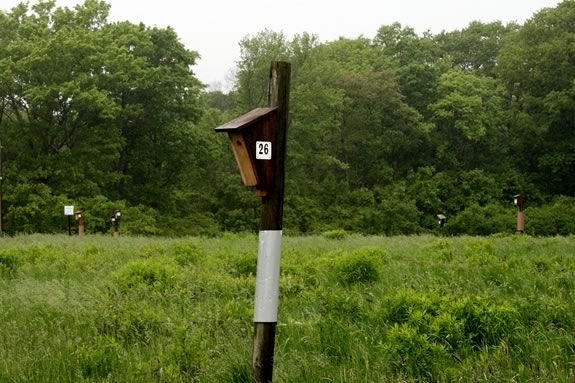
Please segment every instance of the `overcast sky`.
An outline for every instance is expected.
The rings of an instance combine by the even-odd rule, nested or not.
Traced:
[[[294,0],[281,2],[268,0],[203,0],[199,1],[183,0],[106,0],[112,4],[110,20],[128,20],[135,23],[142,22],[149,26],[172,26],[187,48],[200,52],[201,58],[194,70],[200,80],[209,85],[220,84],[225,90],[230,85],[226,79],[239,57],[238,41],[247,34],[254,34],[266,28],[276,31],[283,31],[289,36],[306,31],[318,35],[321,41],[333,40],[341,36],[353,38],[361,35],[372,38],[380,26],[396,21],[412,27],[419,33],[427,30],[436,33],[446,30],[461,29],[474,20],[489,22],[499,20],[505,22],[515,21],[522,23],[535,12],[543,8],[556,6],[560,1],[554,0],[353,0]],[[19,0],[0,0],[0,8],[6,10],[17,4]],[[59,6],[72,6],[83,1],[75,0],[56,0]]]

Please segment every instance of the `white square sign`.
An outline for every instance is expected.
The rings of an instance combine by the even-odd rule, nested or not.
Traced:
[[[261,160],[271,160],[272,158],[272,144],[271,142],[263,141],[256,141],[256,159]]]
[[[64,215],[69,216],[74,215],[74,206],[72,205],[67,205],[65,206],[64,207]]]

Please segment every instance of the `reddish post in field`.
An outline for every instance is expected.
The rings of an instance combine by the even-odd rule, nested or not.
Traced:
[[[524,202],[524,196],[521,194],[519,194],[514,196],[514,205],[518,207],[517,220],[516,229],[517,233],[523,233],[525,229],[525,223]]]
[[[85,235],[85,217],[83,211],[76,211],[74,214],[75,218],[78,222],[78,235],[81,236]]]
[[[525,215],[524,211],[519,211],[517,214],[517,232],[519,233],[523,233],[525,229]]]

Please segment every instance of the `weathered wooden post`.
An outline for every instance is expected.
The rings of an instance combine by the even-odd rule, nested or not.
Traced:
[[[76,221],[78,221],[78,234],[79,236],[83,236],[85,233],[85,217],[83,211],[76,211],[74,214]]]
[[[256,297],[254,309],[254,344],[252,365],[256,382],[272,382],[272,377],[276,327],[277,323],[277,311],[279,300],[279,281],[282,231],[283,227],[283,209],[285,174],[285,161],[287,138],[289,103],[289,90],[291,70],[289,62],[273,62],[270,73],[270,84],[269,105],[277,108],[276,126],[272,137],[275,148],[275,154],[271,159],[273,166],[273,173],[271,189],[268,195],[262,198],[262,205],[260,234],[256,280]]]
[[[256,109],[216,129],[217,133],[227,131],[244,185],[255,188],[257,196],[262,198],[256,281],[254,312],[254,338],[252,363],[254,380],[259,383],[272,381],[278,302],[279,304],[279,284],[285,174],[285,160],[287,137],[289,102],[289,92],[291,68],[288,62],[272,62],[270,74],[270,83],[268,99],[269,107]]]
[[[524,197],[522,194],[518,194],[514,196],[514,205],[518,207],[517,219],[517,223],[516,228],[517,233],[523,233],[525,229],[525,223],[524,202]]]
[[[3,147],[1,141],[0,143],[0,236],[3,236],[4,229],[3,222],[3,168],[2,155],[2,151]]]

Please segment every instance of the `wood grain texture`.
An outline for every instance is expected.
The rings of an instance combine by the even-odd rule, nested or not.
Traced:
[[[249,151],[250,149],[243,135],[238,132],[230,132],[229,136],[234,156],[238,165],[243,183],[247,186],[254,187],[258,184],[258,179],[252,157],[250,156]]]
[[[270,73],[270,84],[269,103],[271,107],[277,107],[277,115],[275,120],[263,127],[264,131],[269,134],[274,147],[271,161],[261,161],[262,173],[270,177],[267,187],[267,195],[262,197],[262,206],[260,224],[260,230],[281,230],[283,226],[283,211],[285,176],[285,159],[287,139],[289,104],[289,95],[291,68],[290,64],[286,62],[272,62]],[[255,323],[252,364],[254,380],[259,383],[267,383],[272,382],[276,323]]]

